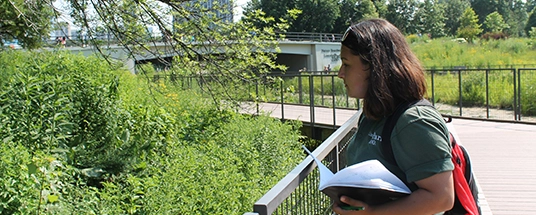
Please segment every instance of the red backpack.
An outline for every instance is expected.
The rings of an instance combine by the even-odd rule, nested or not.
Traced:
[[[452,209],[444,213],[446,215],[464,214],[465,215],[481,215],[481,210],[477,203],[478,201],[478,189],[473,175],[469,156],[466,150],[463,146],[459,145],[456,139],[456,135],[453,135],[449,130],[450,141],[452,148],[452,160],[455,167],[453,171],[453,175],[455,191],[455,202]],[[382,152],[388,162],[396,165],[396,161],[393,153],[390,139],[392,131],[399,117],[409,108],[415,106],[433,106],[428,100],[422,99],[422,100],[411,102],[407,102],[400,105],[391,116],[387,118],[382,133]],[[449,123],[453,120],[450,116],[445,122]]]

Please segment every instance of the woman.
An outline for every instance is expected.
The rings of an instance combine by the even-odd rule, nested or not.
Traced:
[[[433,107],[419,106],[411,107],[399,118],[391,136],[391,144],[396,164],[389,163],[381,152],[381,133],[386,118],[393,113],[397,106],[405,102],[421,100],[426,91],[426,82],[423,69],[415,55],[411,51],[403,35],[397,28],[387,21],[382,19],[370,19],[351,26],[343,36],[342,41],[341,55],[342,65],[337,76],[343,80],[349,96],[363,100],[364,104],[363,111],[364,116],[359,122],[358,131],[349,145],[347,151],[349,165],[372,159],[377,159],[409,186],[412,192],[409,196],[380,205],[368,205],[363,202],[345,196],[341,197],[341,202],[352,206],[365,208],[362,210],[344,210],[337,204],[333,204],[333,211],[339,214],[405,214],[412,215],[423,214],[428,215],[441,213],[452,208],[454,201],[454,191],[452,173],[454,167],[451,161],[448,131],[442,117]]]

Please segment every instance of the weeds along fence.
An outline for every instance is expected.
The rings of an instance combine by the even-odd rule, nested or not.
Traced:
[[[431,69],[427,71],[428,84],[429,88],[428,92],[428,96],[433,102],[437,109],[444,114],[461,117],[492,120],[509,121],[515,121],[531,123],[536,123],[536,93],[532,90],[536,85],[536,69],[526,68],[503,68],[495,69],[491,68],[479,69]]]

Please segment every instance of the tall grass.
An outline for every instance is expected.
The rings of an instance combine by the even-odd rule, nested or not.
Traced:
[[[431,97],[433,96],[436,102],[454,105],[460,105],[460,101],[463,106],[481,106],[490,105],[491,107],[505,109],[503,108],[511,109],[514,105],[514,93],[513,72],[510,70],[493,70],[464,70],[460,71],[452,70],[433,70],[434,79],[433,88],[434,92],[432,93],[431,85],[432,71],[428,72],[427,76],[429,88],[427,96]]]
[[[461,43],[448,38],[443,38],[431,40],[411,43],[411,47],[426,68],[447,68],[460,66],[478,68],[487,67],[500,68],[511,67],[536,66],[536,49],[532,48],[531,40],[526,38],[515,38],[504,40],[492,40],[488,41],[480,40],[477,44]]]

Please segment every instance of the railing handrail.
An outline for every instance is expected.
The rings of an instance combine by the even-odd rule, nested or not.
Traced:
[[[277,208],[298,186],[309,173],[315,169],[316,165],[310,156],[308,156],[282,179],[254,204],[254,213],[249,212],[244,214],[253,214],[257,213],[261,215],[265,215],[270,214],[277,209]],[[362,108],[348,120],[311,153],[320,160],[324,159],[342,140],[357,124],[359,117],[362,112]]]
[[[275,36],[278,41],[284,40],[295,41],[305,41],[328,42],[339,42],[343,34],[331,33],[324,33],[302,32],[282,32]],[[65,37],[67,41],[77,41],[73,44],[70,42],[69,46],[73,46],[83,45],[82,42],[87,43],[90,39],[89,35],[67,35],[62,34],[58,35],[51,35],[46,39],[44,40],[46,44],[54,44],[57,42],[55,38],[61,37]],[[113,44],[118,43],[119,40],[112,34],[103,33],[101,34],[90,35],[94,39],[99,40]],[[152,37],[147,41],[165,41],[165,36],[157,36],[156,37]]]

